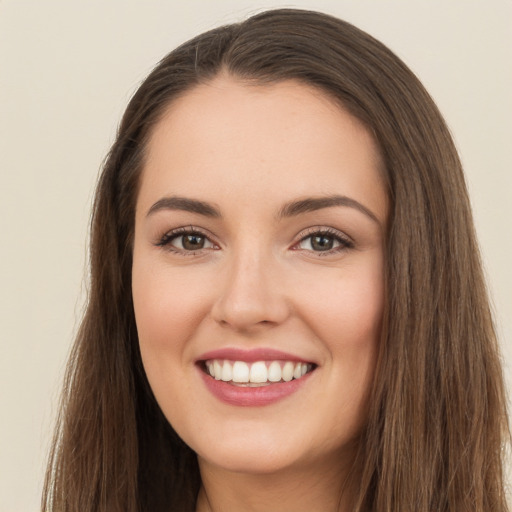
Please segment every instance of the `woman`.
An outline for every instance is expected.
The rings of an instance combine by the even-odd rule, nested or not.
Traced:
[[[129,104],[98,185],[92,225],[90,299],[69,366],[59,426],[49,467],[44,500],[45,510],[163,511],[274,510],[368,511],[506,511],[501,454],[508,430],[502,374],[461,166],[448,131],[435,105],[413,74],[382,44],[345,22],[312,11],[276,10],[203,34],[170,53],[145,80]]]

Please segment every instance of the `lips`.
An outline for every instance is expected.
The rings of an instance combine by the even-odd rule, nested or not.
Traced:
[[[225,403],[238,406],[260,406],[273,403],[294,393],[306,382],[316,366],[313,362],[308,362],[294,355],[271,349],[256,349],[248,351],[239,349],[223,349],[203,354],[197,361],[204,382],[211,393]]]

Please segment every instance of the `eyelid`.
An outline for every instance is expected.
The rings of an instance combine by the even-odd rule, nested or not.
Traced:
[[[154,245],[168,251],[187,256],[191,255],[195,255],[203,251],[217,250],[221,247],[214,239],[214,238],[207,230],[191,225],[171,229],[167,231],[154,242]],[[180,236],[189,235],[195,235],[193,234],[202,236],[208,240],[211,244],[215,246],[214,248],[202,248],[195,251],[189,250],[185,250],[174,247],[171,243],[172,240]]]
[[[171,229],[167,231],[154,242],[154,245],[166,250],[185,256],[196,255],[204,251],[219,250],[221,245],[215,241],[215,237],[206,230],[193,225],[189,225]],[[349,249],[354,248],[355,243],[352,238],[345,233],[337,229],[327,226],[312,226],[298,233],[295,241],[292,245],[291,250],[301,251],[314,253],[318,256],[327,256]],[[172,240],[182,235],[190,235],[196,234],[205,237],[214,247],[203,248],[195,250],[186,250],[175,247],[171,244]],[[302,242],[315,235],[322,235],[331,237],[337,240],[341,245],[325,251],[316,251],[309,249],[303,249],[296,247]]]
[[[325,226],[312,226],[301,232],[297,236],[297,240],[293,243],[292,250],[302,250],[316,253],[319,255],[327,255],[349,249],[354,248],[355,244],[353,239],[343,232],[334,228]],[[336,239],[340,242],[341,246],[325,251],[315,251],[296,248],[299,244],[308,238],[312,237],[314,235],[325,235],[330,236]]]

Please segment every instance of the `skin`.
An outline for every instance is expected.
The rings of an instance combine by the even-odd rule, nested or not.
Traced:
[[[316,511],[347,510],[353,490],[343,487],[366,414],[367,398],[375,370],[383,306],[383,247],[389,206],[381,172],[382,161],[375,143],[363,125],[322,92],[292,81],[262,86],[244,83],[223,74],[207,84],[199,85],[171,104],[150,138],[136,209],[133,269],[133,300],[144,368],[159,404],[174,429],[197,454],[203,483],[196,510],[273,510]],[[221,402],[206,388],[196,361],[204,352],[227,347],[248,349],[269,347],[287,352],[318,365],[298,391],[274,404],[257,407],[239,407]],[[335,195],[345,196],[362,205],[366,212],[353,204],[326,207],[281,218],[277,213],[290,201]],[[181,209],[152,207],[163,197],[177,196],[207,202],[219,211],[217,218]],[[174,236],[173,230],[192,226],[204,235],[199,250],[186,250],[181,233]],[[326,231],[331,250],[322,251],[312,244],[311,233]]]

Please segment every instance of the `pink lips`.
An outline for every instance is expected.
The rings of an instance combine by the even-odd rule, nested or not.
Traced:
[[[274,403],[291,395],[300,389],[309,379],[312,373],[308,373],[302,377],[288,382],[281,382],[259,387],[250,387],[236,386],[227,382],[215,379],[203,371],[202,363],[207,360],[219,359],[219,360],[242,361],[249,363],[258,361],[281,360],[296,362],[307,362],[300,358],[287,353],[272,349],[261,349],[245,350],[233,348],[210,351],[201,355],[197,360],[199,372],[208,390],[217,398],[227,404],[235,406],[262,406]]]
[[[203,361],[213,359],[236,360],[248,362],[253,362],[265,360],[282,360],[299,362],[300,361],[309,362],[295,356],[281,351],[267,348],[247,350],[232,348],[228,348],[226,349],[221,349],[208,352],[202,355],[198,359],[198,361]]]

